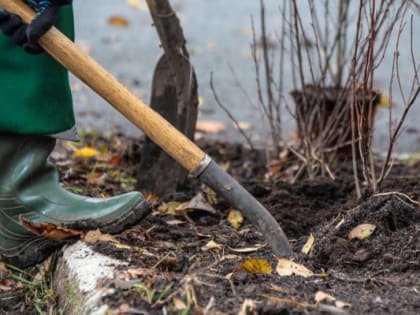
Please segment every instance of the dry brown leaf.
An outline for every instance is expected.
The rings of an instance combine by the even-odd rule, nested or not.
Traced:
[[[174,201],[170,201],[172,202],[162,203],[158,208],[157,216],[158,215],[162,216],[171,215],[175,215],[177,211],[177,209],[185,203],[178,202]]]
[[[42,236],[49,239],[58,241],[83,236],[84,232],[80,231],[64,228],[51,223],[39,223],[33,222],[27,219],[20,215],[19,220],[22,226],[27,230],[35,235]]]
[[[208,121],[198,120],[196,126],[196,130],[201,132],[213,134],[217,134],[225,130],[226,128],[225,124],[221,122],[215,121]]]
[[[376,228],[376,226],[372,224],[364,223],[365,224],[361,224],[352,229],[348,235],[348,239],[351,240],[355,238],[362,240],[367,238],[370,237],[375,230]]]
[[[106,181],[107,175],[106,173],[94,172],[92,172],[87,175],[87,183],[91,185],[99,186],[104,185]]]
[[[174,308],[179,311],[184,310],[188,307],[187,306],[180,298],[174,297],[173,300]]]
[[[276,268],[276,272],[281,276],[289,276],[294,275],[301,276],[306,278],[307,277],[313,276],[313,272],[309,270],[309,269],[302,265],[285,258],[280,258],[279,260],[278,258],[278,263]]]
[[[188,210],[186,209],[195,210],[199,210],[208,212],[212,214],[217,214],[217,212],[209,203],[201,192],[195,196],[188,202],[180,205],[176,210]]]
[[[206,245],[201,248],[203,251],[214,250],[219,250],[223,248],[224,247],[220,244],[219,244],[212,240],[210,240]]]
[[[276,160],[272,160],[268,162],[267,168],[268,170],[267,175],[269,178],[273,177],[277,174],[282,170],[285,163],[284,161]]]
[[[87,232],[83,239],[86,243],[93,244],[94,244],[100,241],[102,242],[106,242],[110,243],[115,246],[115,247],[120,248],[130,249],[131,247],[127,245],[122,244],[113,236],[109,234],[103,234],[99,229]]]
[[[251,258],[253,259],[248,259],[244,261],[237,265],[237,269],[245,271],[249,273],[256,274],[271,274],[272,272],[272,267],[270,263],[267,260],[263,259],[258,259]]]
[[[122,16],[114,15],[116,16],[113,16],[109,17],[108,21],[108,25],[109,24],[115,27],[128,27],[130,24],[129,20]]]
[[[242,215],[238,210],[231,208],[229,211],[227,219],[231,226],[236,230],[240,228],[244,220],[243,216]]]
[[[319,303],[324,301],[328,302],[332,302],[336,301],[336,298],[329,294],[322,291],[317,291],[314,298],[316,303]]]
[[[158,195],[151,193],[147,192],[143,194],[145,198],[145,199],[147,202],[152,204],[153,203],[157,202],[160,198]]]
[[[8,292],[16,289],[17,282],[13,280],[5,278],[1,279],[0,280],[0,292]]]
[[[96,230],[95,230],[87,232],[83,239],[86,243],[92,244],[96,243],[100,241],[107,242],[118,242],[116,238],[113,236],[109,234],[104,234],[98,229]]]
[[[315,238],[312,233],[311,233],[307,241],[302,248],[301,251],[303,254],[308,255],[311,251],[313,248],[315,242]]]
[[[112,168],[116,168],[120,166],[122,162],[123,158],[121,155],[113,155],[108,161],[108,166]]]
[[[8,273],[9,271],[4,263],[0,262],[0,273]]]

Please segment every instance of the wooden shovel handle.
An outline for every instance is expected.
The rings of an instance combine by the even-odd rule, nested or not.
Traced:
[[[194,172],[200,167],[206,156],[204,152],[162,117],[134,95],[113,76],[101,66],[92,58],[83,52],[70,40],[54,27],[39,40],[40,45],[55,59],[107,101],[135,125],[142,130],[159,146],[190,172]],[[35,13],[25,4],[20,0],[0,0],[0,6],[8,11],[19,15],[24,21],[28,23],[35,17]]]

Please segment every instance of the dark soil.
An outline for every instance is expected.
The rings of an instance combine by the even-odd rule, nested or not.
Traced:
[[[310,269],[315,275],[308,278],[296,276],[279,276],[275,271],[277,260],[253,226],[246,222],[236,231],[227,221],[228,205],[221,200],[213,200],[211,192],[193,180],[179,193],[161,197],[156,205],[154,213],[138,225],[118,235],[118,240],[131,248],[116,248],[112,243],[100,242],[93,246],[98,251],[130,263],[109,286],[115,290],[103,300],[115,310],[109,314],[366,314],[420,314],[420,208],[417,202],[420,198],[419,165],[396,165],[382,186],[381,193],[372,196],[367,189],[362,200],[356,200],[353,184],[351,166],[347,163],[337,165],[333,170],[338,178],[334,181],[323,177],[313,180],[301,179],[292,184],[288,174],[294,162],[289,160],[276,179],[269,181],[264,176],[267,171],[263,153],[249,151],[238,145],[200,143],[200,145],[244,185],[249,191],[261,201],[280,223],[290,240],[295,253],[294,260]],[[117,168],[119,176],[111,176],[104,181],[89,183],[86,174],[95,167],[95,171],[100,171],[100,162],[68,162],[68,149],[63,148],[56,157],[65,184],[70,188],[75,186],[86,187],[88,195],[113,194],[132,189],[132,181],[127,179],[134,175],[137,149],[127,141],[114,137],[110,139],[87,138],[96,148],[106,144],[112,154],[124,151],[121,164]],[[197,210],[192,212],[164,215],[157,209],[164,201],[187,201],[199,191],[204,191],[210,204],[217,210],[216,214]],[[250,258],[265,258],[273,268],[272,274],[255,274],[244,271],[238,264]],[[376,228],[372,235],[363,240],[349,240],[347,236],[352,229],[362,223],[374,224]],[[315,297],[316,291],[323,291],[351,305],[343,308],[336,307],[334,302],[323,301],[317,304]],[[312,232],[316,242],[308,256],[300,252]],[[208,250],[202,248],[211,240],[221,247]],[[246,253],[237,250],[247,249]]]

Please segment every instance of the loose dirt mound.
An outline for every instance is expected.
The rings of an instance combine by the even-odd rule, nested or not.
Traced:
[[[366,271],[394,271],[401,272],[420,269],[420,254],[419,249],[420,245],[420,210],[419,205],[410,201],[407,197],[400,194],[393,194],[386,196],[379,196],[370,198],[351,211],[347,212],[338,228],[328,225],[319,233],[320,237],[314,249],[311,259],[314,267],[327,269],[331,268],[351,271],[356,269]],[[366,239],[362,240],[357,239],[349,240],[348,235],[351,230],[357,226],[365,223],[374,224],[376,228],[372,235]]]

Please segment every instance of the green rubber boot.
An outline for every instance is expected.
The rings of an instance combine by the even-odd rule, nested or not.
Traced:
[[[62,242],[53,241],[34,235],[23,228],[19,222],[20,215],[34,222],[41,223],[52,223],[70,228],[84,230],[100,229],[106,233],[118,233],[126,227],[139,221],[149,212],[149,208],[141,193],[133,192],[107,199],[99,199],[79,196],[62,189],[58,181],[57,169],[46,160],[55,146],[55,139],[43,136],[26,136],[0,133],[0,260],[22,268],[35,264],[43,260],[55,249],[61,246]]]

